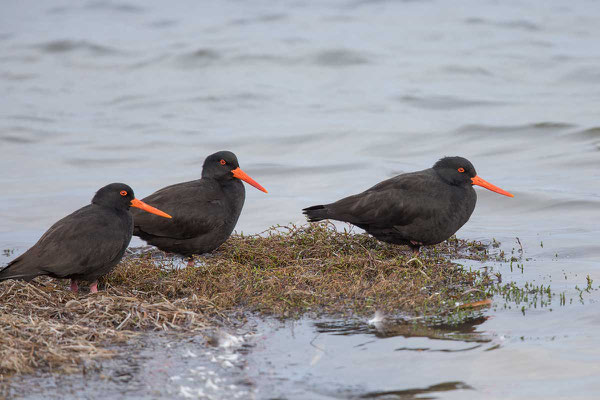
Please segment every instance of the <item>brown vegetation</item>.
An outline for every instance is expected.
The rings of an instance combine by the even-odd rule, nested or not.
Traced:
[[[468,271],[452,263],[449,259],[464,258],[486,259],[486,248],[480,244],[453,239],[434,247],[426,248],[417,260],[410,260],[413,254],[406,248],[382,243],[364,234],[338,231],[326,223],[299,227],[277,227],[260,235],[248,236],[234,235],[214,253],[197,259],[195,267],[181,268],[174,267],[173,259],[155,251],[129,256],[106,278],[97,294],[71,293],[67,288],[68,282],[39,277],[32,284],[10,280],[0,283],[0,374],[32,372],[35,368],[64,369],[74,368],[84,360],[112,356],[109,345],[126,341],[140,332],[152,330],[184,332],[197,332],[235,311],[254,312],[282,317],[295,317],[303,313],[370,315],[379,310],[394,314],[401,313],[438,316],[457,312],[456,303],[473,303],[485,299],[485,288],[490,279],[479,271]]]

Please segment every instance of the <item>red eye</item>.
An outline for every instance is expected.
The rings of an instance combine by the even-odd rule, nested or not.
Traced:
[[[226,163],[227,162],[223,159],[221,159],[220,162],[221,165],[225,165]]]
[[[128,192],[127,194],[127,191],[123,190],[121,192],[120,190],[120,195],[123,196],[127,196]]]
[[[458,167],[458,172],[462,173],[465,172],[464,168],[460,167],[459,169]]]

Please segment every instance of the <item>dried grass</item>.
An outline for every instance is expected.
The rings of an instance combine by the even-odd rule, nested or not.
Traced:
[[[124,292],[113,287],[96,295],[79,295],[69,292],[63,283],[47,278],[38,278],[35,283],[8,281],[0,283],[0,378],[11,373],[31,373],[37,368],[70,371],[76,368],[83,361],[114,356],[114,351],[107,349],[108,345],[122,343],[134,337],[141,331],[153,330],[186,332],[202,330],[206,325],[206,319],[200,310],[204,307],[197,297],[170,300],[156,294]]]
[[[485,246],[455,239],[425,250],[420,257],[423,266],[414,261],[409,264],[412,253],[402,247],[382,243],[364,234],[338,231],[324,223],[299,227],[279,227],[255,236],[234,235],[213,254],[198,258],[196,267],[175,269],[171,259],[155,251],[128,257],[106,278],[98,295],[74,294],[67,290],[67,282],[40,277],[32,283],[9,281],[0,283],[0,374],[29,373],[38,368],[70,371],[84,361],[114,356],[109,346],[127,341],[143,331],[199,332],[212,323],[211,318],[226,318],[230,313],[242,310],[284,317],[294,317],[304,313],[371,314],[376,310],[398,313],[438,315],[455,311],[455,301],[472,302],[485,299],[483,288],[487,278],[480,273],[463,270],[450,262],[451,257],[486,259]]]

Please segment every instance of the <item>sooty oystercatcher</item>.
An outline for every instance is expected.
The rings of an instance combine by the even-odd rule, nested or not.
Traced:
[[[302,210],[309,222],[313,222],[328,219],[348,222],[361,228],[379,240],[390,243],[410,246],[416,254],[421,245],[433,245],[446,240],[467,222],[475,207],[477,197],[472,185],[477,185],[506,196],[513,197],[513,195],[487,182],[478,176],[471,162],[461,157],[443,157],[431,168],[415,172],[403,174],[384,181],[359,194],[353,195],[329,204],[312,206]]]
[[[134,212],[134,234],[149,243],[164,251],[187,256],[209,252],[215,249],[227,240],[234,228],[240,215],[245,199],[245,189],[242,180],[267,194],[267,191],[240,169],[237,158],[231,151],[221,151],[208,156],[204,161],[201,179],[172,185],[163,188],[143,199],[147,203],[160,208],[171,214],[174,219],[167,221],[139,212]],[[190,260],[189,265],[194,262]]]
[[[54,278],[71,278],[71,290],[77,292],[79,280],[91,282],[90,293],[97,293],[97,279],[110,272],[121,259],[132,237],[133,225],[133,218],[129,210],[132,206],[169,219],[169,215],[135,198],[133,191],[128,185],[121,183],[112,183],[98,190],[90,204],[63,218],[50,227],[37,243],[6,266],[0,273],[0,280],[13,279],[30,280],[39,275],[48,275]]]

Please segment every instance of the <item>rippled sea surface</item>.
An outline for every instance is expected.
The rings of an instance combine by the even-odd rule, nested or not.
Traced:
[[[404,332],[402,326],[383,327],[362,321],[303,320],[285,323],[259,321],[247,332],[234,332],[245,345],[207,350],[203,343],[166,344],[156,337],[135,354],[136,366],[112,367],[113,377],[30,377],[41,389],[15,389],[14,397],[70,397],[153,398],[405,399],[428,398],[455,399],[594,399],[600,390],[600,290],[578,296],[589,275],[596,289],[600,283],[600,2],[534,2],[477,0],[460,2],[351,0],[347,1],[228,1],[136,2],[6,1],[0,15],[0,249],[15,249],[0,257],[2,265],[30,247],[53,222],[88,203],[96,189],[115,180],[130,183],[139,199],[166,185],[199,177],[204,156],[221,149],[234,150],[244,170],[270,191],[268,195],[248,187],[245,207],[236,230],[255,234],[274,224],[304,221],[299,209],[358,192],[399,173],[427,168],[443,155],[461,155],[472,161],[481,177],[515,194],[513,200],[481,189],[475,213],[457,235],[468,239],[499,240],[507,253],[523,243],[524,271],[496,265],[506,281],[543,283],[566,295],[566,304],[528,310],[495,308],[469,326],[417,334]],[[128,380],[113,374],[119,368],[127,370]]]

